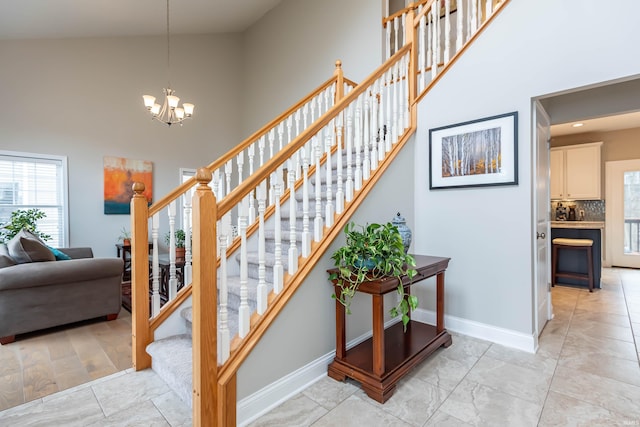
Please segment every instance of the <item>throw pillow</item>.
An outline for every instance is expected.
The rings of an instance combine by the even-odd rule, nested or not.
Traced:
[[[39,238],[32,233],[23,229],[14,236],[7,244],[9,254],[18,264],[31,262],[50,261],[55,261],[55,256]]]
[[[73,259],[70,256],[63,252],[55,248],[51,247],[47,245],[47,248],[54,254],[55,258],[55,260],[69,260]]]
[[[11,266],[16,265],[16,263],[10,256],[6,255],[1,255],[0,253],[0,268],[3,268]]]
[[[0,246],[0,255],[10,256],[9,253],[7,246],[5,243],[1,243]]]

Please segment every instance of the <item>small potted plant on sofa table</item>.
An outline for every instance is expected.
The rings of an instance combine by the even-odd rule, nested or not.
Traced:
[[[411,281],[416,274],[415,261],[412,255],[405,253],[402,238],[397,227],[391,223],[382,224],[374,223],[363,226],[350,222],[345,226],[346,244],[335,251],[332,255],[337,272],[331,273],[329,278],[340,290],[337,296],[333,293],[332,297],[344,305],[347,313],[351,314],[350,307],[351,301],[361,283],[386,277],[395,277],[398,281],[397,291],[400,296],[400,302],[389,311],[392,316],[401,315],[403,324],[405,330],[410,319],[408,315],[410,310],[417,308],[418,302],[416,295],[405,294],[401,276],[407,275]]]

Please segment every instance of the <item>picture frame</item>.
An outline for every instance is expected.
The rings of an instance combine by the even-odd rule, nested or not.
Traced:
[[[518,185],[518,160],[517,127],[518,111],[450,125],[429,130],[429,153],[430,169],[429,190],[491,186]]]

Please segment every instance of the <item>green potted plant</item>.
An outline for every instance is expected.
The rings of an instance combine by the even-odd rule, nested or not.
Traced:
[[[50,235],[41,232],[37,230],[37,221],[46,217],[46,214],[40,209],[35,208],[25,210],[19,209],[12,212],[9,222],[1,225],[0,232],[0,237],[1,241],[6,243],[14,237],[23,228],[33,233],[39,237],[44,241],[52,239]]]
[[[176,259],[184,259],[185,255],[185,245],[186,233],[181,229],[176,229],[174,232],[175,245],[176,251]],[[170,232],[165,233],[165,241],[168,246],[170,243]]]
[[[417,308],[418,300],[416,296],[405,294],[401,279],[406,274],[411,281],[416,274],[414,256],[405,253],[402,238],[397,227],[391,223],[382,224],[374,223],[363,226],[350,222],[345,226],[346,244],[335,251],[332,255],[336,269],[329,277],[340,290],[336,296],[335,292],[332,297],[344,305],[347,313],[351,314],[350,307],[351,301],[361,283],[368,280],[376,280],[386,277],[395,277],[398,281],[397,291],[400,296],[400,302],[390,310],[391,317],[401,315],[405,332],[409,319],[409,311]]]
[[[131,236],[130,231],[123,226],[121,230],[121,233],[119,237],[122,242],[123,246],[130,246],[131,244]]]

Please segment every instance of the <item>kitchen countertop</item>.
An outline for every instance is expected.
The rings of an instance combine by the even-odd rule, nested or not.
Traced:
[[[589,229],[604,229],[605,221],[551,221],[551,228],[566,228]]]

